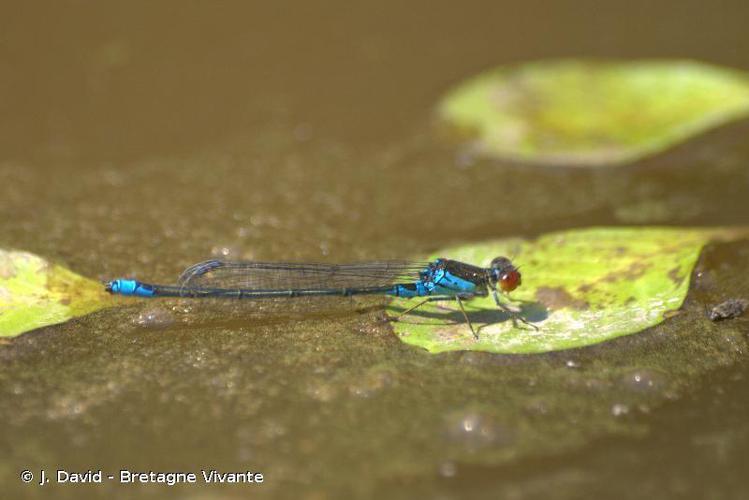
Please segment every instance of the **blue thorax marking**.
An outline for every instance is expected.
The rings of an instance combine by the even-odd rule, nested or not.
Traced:
[[[420,273],[421,280],[408,285],[397,285],[387,294],[406,298],[435,295],[450,296],[462,295],[463,294],[470,295],[476,293],[476,284],[472,282],[456,276],[446,270],[443,259],[438,259],[432,263]]]
[[[436,285],[432,293],[436,295],[449,295],[472,294],[476,292],[476,284],[464,279],[453,275],[445,270],[441,270],[443,274],[441,278],[435,280]]]

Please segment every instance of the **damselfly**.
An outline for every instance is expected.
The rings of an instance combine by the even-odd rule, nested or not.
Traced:
[[[378,261],[339,265],[318,263],[285,263],[209,260],[191,266],[183,272],[176,285],[156,285],[129,279],[116,279],[106,283],[106,291],[115,294],[150,298],[156,297],[233,298],[241,299],[284,298],[319,296],[349,296],[378,294],[406,298],[421,297],[425,299],[403,312],[400,316],[411,312],[430,300],[456,300],[468,326],[477,340],[478,335],[466,313],[463,302],[474,297],[484,297],[491,293],[497,306],[515,319],[530,324],[499,299],[499,291],[507,294],[521,285],[521,274],[507,257],[497,257],[485,268],[453,260],[440,258],[431,262],[391,261]]]

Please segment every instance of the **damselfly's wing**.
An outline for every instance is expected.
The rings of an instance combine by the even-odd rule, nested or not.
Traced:
[[[285,263],[209,260],[194,265],[186,269],[179,278],[178,284],[187,290],[212,288],[256,290],[306,290],[356,288],[367,288],[410,283],[419,280],[419,273],[429,265],[425,262],[395,261],[380,261],[345,264],[299,263]]]

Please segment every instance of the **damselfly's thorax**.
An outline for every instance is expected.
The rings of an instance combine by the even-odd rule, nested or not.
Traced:
[[[446,259],[441,259],[445,269],[453,275],[474,283],[478,285],[485,285],[487,281],[487,276],[486,269],[459,261]]]
[[[500,289],[506,293],[514,290],[521,285],[521,275],[519,271],[508,258],[501,256],[492,260],[489,268],[485,268],[450,259],[436,259],[422,274],[422,280],[429,281],[440,274],[441,269],[452,275],[475,284],[479,292],[485,288]]]
[[[434,261],[420,274],[422,282],[427,283],[437,281],[446,273],[476,285],[475,295],[485,295],[488,288],[494,290],[498,288],[504,292],[511,292],[521,285],[521,274],[508,258],[501,256],[492,260],[489,269],[454,260],[441,258]]]

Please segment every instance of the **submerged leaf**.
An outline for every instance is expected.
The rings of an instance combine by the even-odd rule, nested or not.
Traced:
[[[507,313],[498,309],[491,297],[479,297],[465,302],[466,311],[480,338],[475,340],[464,320],[457,303],[451,300],[427,303],[393,323],[395,332],[404,342],[425,348],[431,352],[466,350],[506,353],[538,353],[585,346],[641,331],[658,323],[681,306],[688,290],[691,273],[703,246],[711,240],[737,238],[747,234],[745,230],[670,228],[657,227],[639,228],[592,228],[551,233],[532,241],[509,239],[444,249],[438,255],[486,267],[495,256],[514,255],[514,263],[522,268],[522,284],[511,296],[522,317],[539,327],[538,332],[519,321],[515,325]],[[392,316],[410,306],[406,299],[396,299],[388,307]]]
[[[658,152],[705,130],[745,115],[749,112],[749,76],[741,72],[689,61],[649,61],[615,62],[564,60],[530,63],[496,69],[470,79],[448,94],[439,105],[439,114],[443,120],[474,139],[479,150],[486,155],[546,164],[603,166],[627,162]]]
[[[63,267],[49,263],[40,257],[26,252],[0,250],[0,337],[11,337],[38,328],[63,322],[89,313],[107,306],[112,302],[109,296],[102,292],[103,288],[99,283],[81,276]]]

